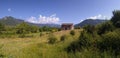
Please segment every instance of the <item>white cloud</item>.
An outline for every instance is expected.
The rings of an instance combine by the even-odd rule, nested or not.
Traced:
[[[11,12],[12,11],[11,8],[8,8],[8,11]]]
[[[59,23],[59,21],[60,21],[58,17],[56,17],[56,14],[54,14],[52,15],[47,17],[47,16],[38,15],[40,16],[37,18],[32,16],[26,20],[28,21],[28,22],[40,24],[39,23],[45,24],[48,23]]]
[[[107,17],[100,14],[99,15],[90,17],[86,19],[109,19]]]
[[[84,21],[85,20],[80,20],[80,22]]]
[[[36,18],[36,17],[31,16],[30,19],[29,17],[27,21],[33,23],[37,23]]]

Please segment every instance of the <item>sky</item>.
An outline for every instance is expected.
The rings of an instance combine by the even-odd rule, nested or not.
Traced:
[[[120,0],[0,0],[0,18],[2,18],[6,16],[12,16],[16,18],[22,19],[29,22],[34,23],[54,23],[58,24],[65,23],[72,23],[76,24],[86,19],[90,19],[88,18],[95,19],[110,19],[112,15],[112,11],[116,10],[120,10]]]

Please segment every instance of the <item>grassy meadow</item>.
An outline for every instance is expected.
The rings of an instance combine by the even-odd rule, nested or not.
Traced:
[[[52,34],[50,33],[46,33],[46,31],[43,36],[39,36],[41,35],[38,33],[29,34],[29,35],[33,35],[33,37],[20,38],[16,37],[10,38],[3,38],[5,39],[1,38],[0,41],[0,58],[113,58],[114,56],[110,54],[108,53],[110,52],[99,53],[101,52],[93,52],[92,50],[88,50],[86,49],[81,52],[71,53],[67,53],[65,50],[65,48],[69,46],[71,42],[78,40],[78,38],[82,29],[78,29],[76,30],[75,31],[75,35],[73,36],[70,35],[70,30],[65,31],[61,31],[52,33],[55,37],[57,38],[57,42],[54,44],[49,44],[48,41],[48,37]],[[67,37],[68,38],[64,40],[66,41],[60,41],[60,37],[63,35],[66,35]]]
[[[3,38],[5,39],[1,38],[0,41],[0,57],[7,58],[62,58],[60,57],[65,58],[72,58],[76,56],[72,54],[68,54],[65,50],[64,52],[64,48],[68,46],[72,41],[77,40],[77,39],[79,36],[81,30],[75,30],[76,33],[75,36],[72,36],[69,34],[70,30],[66,30],[68,31],[64,31],[54,32],[53,35],[57,38],[57,42],[54,44],[49,44],[47,43],[48,39],[48,38],[50,35],[50,33],[44,33],[43,37],[42,35],[41,37],[39,33],[28,34],[31,35],[33,35],[33,37],[20,38],[16,37],[10,38]],[[68,35],[68,39],[67,39],[63,42],[60,41],[60,37],[65,34],[67,37]]]

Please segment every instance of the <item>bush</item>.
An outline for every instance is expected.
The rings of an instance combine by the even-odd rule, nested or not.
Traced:
[[[43,32],[40,32],[40,37],[44,35]]]
[[[65,41],[66,38],[67,40],[67,35],[62,35],[60,39],[60,41]]]
[[[48,43],[53,44],[56,42],[57,38],[53,36],[52,36],[48,38]]]
[[[22,38],[26,37],[26,35],[24,34],[19,34],[19,37]]]
[[[3,30],[4,32],[5,27],[1,22],[0,25],[0,33],[1,35]]]
[[[95,30],[95,26],[91,25],[87,25],[83,27],[86,32],[87,30],[87,33],[89,33],[93,34]]]
[[[91,46],[92,44],[92,35],[88,34],[88,33],[83,31],[80,36],[79,39],[79,40],[72,42],[67,48],[67,52],[74,52],[82,50],[82,48],[87,48]]]
[[[115,28],[111,22],[109,21],[104,23],[103,23],[97,26],[97,32],[100,36],[101,35],[107,32],[112,31],[115,29]]]
[[[81,49],[81,45],[80,47],[79,41],[75,41],[73,42],[66,48],[65,49],[68,53],[72,52],[75,53],[76,51],[80,51]]]
[[[118,33],[114,32],[110,32],[106,33],[106,34],[101,37],[103,37],[100,42],[97,43],[97,45],[100,51],[110,51],[110,50],[114,51],[117,55],[120,51],[120,37]]]
[[[73,29],[71,32],[70,30],[70,33],[73,37],[75,35],[75,31]]]

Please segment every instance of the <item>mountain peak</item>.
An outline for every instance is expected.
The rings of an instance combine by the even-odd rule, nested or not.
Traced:
[[[96,25],[107,21],[108,20],[100,19],[87,19],[78,24],[75,25],[78,26],[82,27],[86,25]]]

